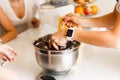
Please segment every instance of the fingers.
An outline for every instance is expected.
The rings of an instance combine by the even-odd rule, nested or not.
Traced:
[[[10,50],[11,54],[15,55],[13,56],[18,56],[17,52],[12,48],[8,46],[7,45],[9,52]]]
[[[68,13],[70,14],[66,14],[63,18],[63,22],[65,22],[68,27],[74,26],[72,25],[74,24],[72,20],[73,14],[74,13]]]
[[[75,14],[72,13],[68,13],[70,14],[67,14],[62,18],[71,17]]]
[[[12,62],[14,62],[15,58],[17,55],[16,51],[10,47],[5,45],[1,45],[0,48],[0,52],[1,56],[0,56],[2,60]]]
[[[67,14],[63,17],[63,21],[65,22],[69,22],[67,21],[71,20],[72,14],[70,13],[68,14]]]
[[[57,50],[59,50],[58,43],[58,39],[53,39],[52,37],[51,43],[53,47]]]
[[[14,62],[15,58],[15,56],[12,52],[8,50],[9,51],[5,51],[7,52],[3,54],[6,56],[6,59],[7,57],[10,62]]]
[[[15,56],[10,52],[9,51],[5,51],[0,54],[2,54],[1,59],[5,61],[14,62],[14,60]]]
[[[9,61],[9,59],[5,56],[3,55],[2,54],[0,58],[4,61]]]
[[[65,22],[68,27],[78,27],[79,23],[79,19],[81,19],[81,16],[77,14],[76,14],[71,13],[67,14],[64,16],[62,21]]]
[[[58,50],[59,50],[59,49],[56,43],[54,41],[52,44],[55,49]]]
[[[58,50],[60,49],[59,46],[66,47],[66,44],[67,40],[62,38],[58,38],[53,40],[52,39],[52,44],[55,49]]]

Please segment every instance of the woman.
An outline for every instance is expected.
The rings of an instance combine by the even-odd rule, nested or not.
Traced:
[[[14,26],[15,24],[15,28],[17,31],[17,33],[16,33],[14,29],[15,34],[13,36],[15,37],[10,38],[9,33],[6,33],[6,29],[8,28],[5,29],[1,28],[2,30],[0,30],[1,31],[2,31],[1,34],[2,36],[4,33],[4,37],[3,35],[2,38],[1,37],[3,43],[7,42],[7,41],[11,40],[16,37],[17,34],[18,33],[20,33],[27,29],[27,23],[31,21],[34,27],[38,27],[39,25],[39,18],[38,20],[35,16],[36,12],[38,6],[45,2],[44,0],[0,0],[0,5],[2,9],[2,12],[6,14],[6,17],[7,15],[12,22]],[[2,22],[3,16],[0,17],[1,19]],[[2,26],[3,28],[3,25]],[[8,38],[5,38],[6,37]]]
[[[120,1],[117,1],[116,5],[113,11],[113,12],[110,13],[102,16],[101,17],[91,18],[81,18],[81,16],[74,14],[68,14],[64,17],[63,21],[67,24],[66,25],[70,27],[71,26],[77,26],[73,28],[75,29],[70,31],[73,31],[71,37],[72,40],[76,40],[82,42],[83,42],[94,45],[99,46],[110,48],[120,48]],[[66,41],[67,41],[66,35],[70,30],[68,29],[64,30],[62,30],[53,34],[52,37],[52,41],[55,48],[58,49],[57,45],[62,45],[64,46]],[[87,26],[87,27],[90,26],[90,27],[95,26],[99,28],[101,27],[105,27],[109,29],[105,31],[87,31],[81,28],[84,26],[84,27]],[[63,42],[64,40],[65,42]]]

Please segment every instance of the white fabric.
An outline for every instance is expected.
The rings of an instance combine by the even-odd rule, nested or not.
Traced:
[[[10,2],[9,4],[9,0],[0,0],[0,4],[2,8],[6,14],[12,21],[14,24],[15,25],[23,24],[24,23],[30,21],[33,17],[35,10],[36,7],[45,2],[44,0],[24,0],[25,10],[25,14],[23,18],[21,19],[18,18],[15,14],[12,8],[11,7]]]

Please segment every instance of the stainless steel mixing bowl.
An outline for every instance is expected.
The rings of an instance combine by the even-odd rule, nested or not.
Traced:
[[[58,50],[60,51],[54,50],[47,50],[39,48],[34,45],[35,47],[35,54],[37,62],[40,66],[46,70],[54,73],[55,74],[65,73],[71,70],[72,67],[76,64],[78,57],[79,51],[79,47],[80,43],[76,41],[72,42],[74,43],[74,48],[63,50]]]

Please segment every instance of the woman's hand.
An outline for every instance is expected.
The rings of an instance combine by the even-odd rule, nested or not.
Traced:
[[[59,47],[57,46],[66,46],[67,39],[66,36],[66,31],[68,30],[63,29],[65,30],[61,30],[57,32],[52,34],[52,38],[51,42],[53,46],[56,50],[59,50]]]
[[[66,14],[63,18],[63,22],[65,22],[68,27],[82,27],[80,25],[80,21],[82,21],[82,19],[80,15],[78,14],[68,13],[70,14]]]
[[[40,21],[38,18],[34,17],[31,22],[35,28],[39,27]]]
[[[0,58],[4,61],[14,62],[15,58],[17,55],[16,51],[10,47],[6,45],[0,45]]]

